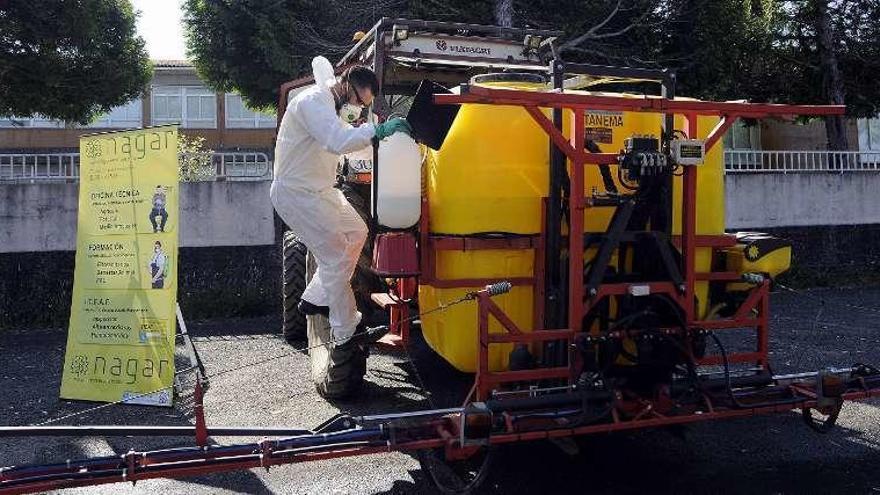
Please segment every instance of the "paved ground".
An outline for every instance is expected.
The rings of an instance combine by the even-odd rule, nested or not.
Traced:
[[[825,437],[812,433],[793,415],[701,424],[674,431],[652,431],[600,436],[583,440],[580,455],[570,456],[547,442],[505,447],[496,455],[493,472],[482,492],[489,494],[536,493],[841,493],[880,494],[880,401],[845,406],[837,429]],[[210,425],[314,426],[338,411],[358,413],[409,410],[428,406],[405,355],[371,357],[365,393],[358,401],[331,404],[318,397],[309,381],[307,357],[293,352],[293,356],[213,379],[205,401]],[[811,369],[826,365],[845,366],[857,361],[880,364],[880,288],[816,291],[801,294],[781,293],[773,295],[773,358],[776,373]],[[274,468],[270,473],[256,470],[175,481],[157,480],[67,491],[71,493],[244,493],[349,494],[434,493],[415,460],[404,453],[372,456]],[[93,405],[61,402],[57,398],[65,335],[61,329],[12,331],[0,335],[0,425],[26,425],[85,409]],[[210,373],[290,350],[276,335],[278,321],[270,318],[200,322],[190,326]],[[52,461],[175,445],[174,440],[160,441],[124,438],[38,439],[0,440],[0,466]],[[190,407],[184,401],[173,411],[129,406],[113,407],[70,420],[69,424],[191,424]],[[459,390],[469,378],[451,370],[421,345],[414,352],[415,361],[429,389]],[[436,393],[434,401],[444,403],[458,399],[454,392]],[[235,439],[217,438],[220,443]]]

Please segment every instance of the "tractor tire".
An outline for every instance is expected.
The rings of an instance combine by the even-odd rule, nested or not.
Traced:
[[[297,305],[307,284],[309,278],[308,261],[309,255],[306,247],[296,236],[292,231],[286,231],[283,238],[282,281],[283,309],[283,322],[282,333],[288,344],[305,340],[307,335],[307,324],[306,317],[298,311]]]
[[[360,346],[339,346],[327,343],[332,339],[331,327],[328,319],[322,315],[312,315],[307,317],[309,353],[312,379],[319,394],[328,399],[341,399],[353,396],[361,389],[366,372],[367,348]]]
[[[306,248],[292,232],[286,232],[284,238],[284,336],[290,342],[306,338],[308,342],[312,379],[319,394],[328,399],[340,399],[353,396],[361,389],[366,371],[366,362],[369,352],[365,346],[338,346],[326,343],[333,339],[329,320],[321,315],[303,316],[296,308],[307,283],[315,271],[315,261]],[[358,308],[366,316],[375,309],[369,295],[385,290],[383,281],[370,270],[373,233],[370,232],[351,281]],[[370,225],[368,201],[369,186],[353,186],[346,184],[340,189],[367,225]]]

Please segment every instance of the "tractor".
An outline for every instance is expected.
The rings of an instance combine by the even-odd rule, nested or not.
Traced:
[[[499,279],[513,281],[511,293],[498,299],[499,306],[519,330],[575,328],[584,335],[576,343],[590,372],[613,373],[644,392],[671,383],[678,369],[706,353],[707,335],[658,335],[659,327],[687,328],[691,321],[730,316],[753,291],[788,269],[792,250],[786,241],[757,233],[725,234],[722,151],[707,144],[706,135],[723,120],[718,112],[694,114],[692,121],[660,111],[644,112],[598,104],[581,108],[579,151],[601,158],[581,179],[585,206],[578,230],[584,233],[581,248],[562,243],[577,221],[567,210],[572,200],[572,180],[566,171],[566,157],[541,125],[553,124],[571,142],[572,109],[541,109],[543,122],[518,105],[436,104],[434,94],[515,90],[534,96],[565,94],[616,98],[631,104],[645,98],[690,102],[675,96],[675,75],[670,72],[564,63],[554,49],[561,32],[383,18],[336,64],[339,71],[355,63],[374,69],[381,86],[370,115],[377,119],[406,115],[424,152],[420,182],[408,184],[412,225],[383,222],[381,214],[388,177],[375,149],[342,158],[338,184],[371,231],[352,282],[362,313],[387,311],[392,332],[380,342],[387,346],[407,346],[410,318],[421,308],[434,308]],[[283,334],[292,343],[308,338],[311,347],[330,338],[326,318],[300,315],[295,307],[313,269],[307,250],[291,231],[283,235]],[[428,345],[459,371],[478,372],[477,309],[463,306],[420,318],[421,331]],[[311,353],[314,383],[322,394],[331,398],[355,394],[366,370],[366,349],[337,349],[327,346]],[[563,366],[568,361],[567,341],[494,344],[487,354],[489,371]],[[682,184],[687,171],[699,185],[693,201],[692,224],[681,224]],[[306,78],[284,84],[280,91],[279,122],[288,100],[312,81]],[[582,277],[583,300],[570,304],[570,277]],[[638,332],[639,336],[587,343],[609,332]],[[764,377],[768,377],[765,342],[754,352]],[[576,260],[570,249],[583,250],[583,265],[565,269]],[[684,226],[703,242],[697,245],[682,236]],[[684,248],[691,250],[692,267],[682,266]],[[600,292],[612,283],[625,288],[624,293]],[[494,322],[489,333],[502,331]]]

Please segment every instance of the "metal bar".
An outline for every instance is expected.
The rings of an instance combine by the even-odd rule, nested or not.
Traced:
[[[182,337],[184,341],[184,346],[191,366],[197,367],[199,375],[198,379],[202,380],[206,380],[206,370],[198,352],[187,330],[186,324],[179,304],[176,304],[176,316],[178,324],[178,332]]]
[[[532,117],[535,121],[548,135],[557,148],[571,160],[573,157],[583,153],[583,151],[572,147],[563,134],[561,130],[557,129],[553,125],[540,109],[535,106],[527,105],[522,106]]]
[[[433,250],[426,247],[429,246],[429,204],[427,198],[423,197],[421,201],[421,214],[419,220],[419,246],[423,247],[419,251],[420,265],[422,272],[420,279],[422,283],[429,284],[435,279],[435,272],[431,260]]]
[[[737,117],[729,117],[725,115],[719,121],[716,125],[710,132],[706,139],[705,146],[705,151],[708,153],[712,148],[726,133],[729,129],[738,119]]]
[[[406,419],[423,418],[435,418],[445,416],[452,414],[460,414],[464,408],[446,408],[444,409],[438,409],[386,414],[361,416],[353,418],[358,424],[365,424],[389,421],[393,421]]]
[[[523,333],[521,329],[489,298],[485,298],[485,302],[488,311],[502,326],[506,331],[514,335]]]
[[[584,256],[584,223],[585,205],[584,162],[586,157],[578,155],[569,157],[571,164],[570,174],[571,178],[569,205],[569,218],[571,235],[569,235],[569,265],[568,324],[573,327],[582,320],[584,313],[584,282],[583,278]],[[571,113],[571,146],[577,150],[584,150],[584,112],[575,108]]]
[[[472,33],[479,33],[496,35],[496,37],[502,37],[511,36],[520,37],[529,34],[546,37],[557,37],[562,36],[565,32],[558,30],[535,29],[523,28],[507,27],[492,25],[438,21],[431,21],[407,19],[396,19],[384,18],[382,21],[384,26],[390,26],[396,24],[406,24],[411,30],[416,29],[428,30],[437,32],[445,30],[451,32],[455,32],[466,31]]]
[[[760,352],[753,352],[749,353],[729,353],[727,357],[727,362],[732,364],[737,363],[759,362],[763,360],[764,354]],[[722,365],[724,361],[723,357],[719,355],[710,355],[697,360],[698,365]]]
[[[489,358],[488,354],[489,348],[489,314],[487,302],[490,298],[485,291],[481,291],[478,295],[478,363],[475,380],[477,396],[476,400],[484,400],[488,398],[490,394],[492,384],[489,380],[489,366],[488,362]]]
[[[682,184],[682,204],[681,209],[682,213],[681,228],[682,250],[682,271],[685,281],[683,305],[688,325],[696,319],[695,296],[695,266],[696,248],[695,243],[696,225],[697,179],[698,167],[690,166],[685,166]],[[698,138],[698,114],[694,113],[686,114],[688,137],[694,139]]]
[[[694,235],[694,243],[695,247],[715,247],[719,248],[728,247],[732,247],[736,245],[737,241],[735,235],[724,234],[719,235]],[[681,248],[681,236],[677,235],[678,236],[673,236],[672,241],[675,246]]]
[[[665,69],[661,70],[636,68],[609,66],[578,63],[565,63],[564,70],[566,74],[581,74],[595,76],[637,79],[652,80],[658,82],[663,82],[668,80],[673,73]]]
[[[770,280],[765,279],[761,289],[760,313],[759,318],[760,324],[757,328],[758,336],[758,342],[757,349],[761,357],[757,360],[760,366],[767,366],[769,362],[769,299]]]
[[[558,378],[569,378],[570,372],[569,367],[556,367],[552,368],[540,368],[525,370],[497,372],[488,372],[484,379],[490,384],[496,384],[523,381],[531,381]]]
[[[82,437],[93,436],[116,437],[194,437],[196,432],[196,426],[148,426],[85,425],[81,426],[0,426],[0,438],[7,437],[33,437],[37,436],[54,437]],[[267,436],[299,436],[312,434],[310,430],[276,427],[208,427],[206,431],[209,436],[252,436],[256,437]]]
[[[195,419],[195,439],[198,446],[203,447],[207,445],[209,436],[204,413],[203,392],[203,388],[201,380],[197,379],[195,383],[194,396],[195,400],[195,404],[193,408]]]
[[[763,294],[764,285],[752,289],[746,300],[742,302],[734,315],[733,319],[738,320],[745,319],[751,311],[753,309],[759,304]],[[768,283],[770,281],[764,281]]]
[[[697,281],[738,281],[742,278],[740,274],[736,272],[699,272],[695,275]]]
[[[562,199],[564,183],[567,179],[565,156],[548,133],[549,155],[550,159],[548,176],[549,193],[545,203],[545,215],[542,221],[542,234],[545,238],[544,253],[544,287],[545,295],[542,306],[542,324],[535,327],[556,328],[568,325],[564,320],[564,302],[562,282],[562,264],[561,260],[562,242]],[[564,63],[560,60],[555,59],[550,62],[550,71],[554,89],[561,91],[563,84],[563,73]],[[562,109],[556,108],[552,110],[553,128],[561,133],[563,128],[563,116]]]
[[[545,318],[544,312],[546,292],[546,255],[547,233],[547,198],[542,198],[541,205],[541,233],[538,238],[538,245],[534,251],[533,273],[535,284],[533,287],[533,329],[550,328],[544,324]]]
[[[842,105],[792,105],[757,103],[739,103],[703,101],[669,100],[664,98],[648,96],[640,97],[624,97],[561,93],[538,92],[470,86],[467,93],[459,94],[439,94],[434,96],[435,103],[442,104],[488,103],[504,105],[530,105],[540,107],[558,107],[603,110],[693,114],[700,115],[724,115],[751,118],[761,118],[773,116],[784,116],[793,114],[818,116],[825,115],[843,115],[846,108]]]
[[[492,344],[507,343],[529,343],[539,341],[558,340],[574,338],[575,332],[571,330],[541,330],[541,331],[507,334],[488,334],[488,343]]]
[[[692,325],[709,330],[714,329],[720,330],[725,329],[733,329],[742,328],[757,327],[760,323],[759,319],[720,319],[718,320],[700,320],[692,322]]]
[[[539,242],[539,236],[521,236],[501,238],[495,238],[459,236],[447,236],[429,235],[429,241],[431,248],[438,251],[451,250],[458,251],[483,250],[535,249]]]

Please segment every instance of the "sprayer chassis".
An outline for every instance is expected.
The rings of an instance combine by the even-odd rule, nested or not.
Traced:
[[[880,395],[880,375],[871,367],[770,378],[757,386],[726,373],[723,379],[706,380],[698,393],[686,398],[670,393],[651,398],[636,395],[627,390],[595,391],[582,389],[577,381],[583,369],[573,346],[591,337],[579,328],[542,327],[537,317],[535,331],[523,333],[492,300],[486,290],[474,294],[479,307],[475,345],[479,347],[479,364],[473,389],[461,408],[361,417],[339,416],[310,431],[292,432],[239,428],[210,429],[205,423],[199,383],[196,389],[196,425],[192,430],[163,432],[168,435],[195,434],[196,447],[143,452],[52,465],[15,467],[0,471],[0,493],[7,494],[162,477],[176,477],[382,452],[444,449],[448,460],[466,458],[478,450],[505,443],[655,427],[801,410],[808,424],[821,431],[831,427],[843,402]],[[713,147],[738,117],[757,118],[786,115],[841,115],[842,106],[807,106],[679,101],[661,97],[625,98],[465,87],[460,95],[436,95],[438,104],[520,105],[547,133],[554,146],[567,160],[570,185],[568,203],[571,232],[584,232],[584,210],[594,206],[584,193],[584,166],[615,163],[618,155],[584,152],[584,134],[574,132],[570,141],[562,135],[560,123],[547,118],[541,108],[570,111],[572,129],[582,129],[585,110],[646,111],[686,117],[688,136],[695,136],[698,115],[721,116],[720,122],[706,138],[706,149]],[[706,321],[698,319],[694,306],[695,281],[740,281],[740,274],[724,272],[699,273],[694,269],[696,247],[722,248],[735,242],[731,235],[697,236],[695,230],[696,168],[686,166],[682,182],[681,236],[674,240],[681,248],[682,285],[662,281],[644,284],[651,293],[664,293],[679,305],[687,320],[684,326],[658,330],[687,340],[703,332],[752,327],[758,333],[757,347],[753,352],[712,355],[695,360],[700,366],[751,363],[756,368],[768,370],[769,281],[758,282],[731,318]],[[540,259],[548,255],[548,244],[558,241],[567,243],[569,277],[563,293],[567,299],[567,322],[577,322],[605,297],[629,292],[632,284],[600,284],[594,293],[586,294],[583,276],[585,236],[575,235],[555,240],[547,233],[561,230],[547,225],[540,236],[515,242],[527,243]],[[566,365],[515,371],[489,372],[488,347],[499,343],[538,343],[548,341],[565,341],[569,350]],[[110,427],[0,428],[0,435],[47,435],[130,434],[135,431]],[[427,228],[421,228],[422,283],[434,283],[432,253],[460,240],[430,236]],[[208,446],[208,436],[213,435],[293,435],[285,439],[230,446]],[[539,268],[532,279],[512,280],[513,284],[534,284],[540,318],[545,317],[546,272]],[[546,383],[550,379],[559,384],[541,389],[503,390],[504,383]],[[471,241],[470,249],[509,249],[508,240]],[[498,319],[506,333],[489,333],[489,319]],[[495,281],[478,280],[454,281],[457,285],[474,285]],[[592,416],[586,413],[591,406],[608,409]],[[811,413],[816,410],[828,417],[818,422]],[[605,338],[627,338],[609,333]],[[545,267],[543,258],[534,266]]]

